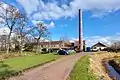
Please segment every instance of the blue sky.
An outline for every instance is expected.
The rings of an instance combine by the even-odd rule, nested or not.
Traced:
[[[87,45],[90,46],[95,43],[99,41],[103,42],[104,43],[109,43],[114,40],[119,40],[120,38],[120,0],[99,0],[101,1],[95,0],[55,0],[2,0],[7,3],[15,6],[21,10],[21,11],[25,12],[31,21],[37,23],[38,21],[42,21],[49,26],[49,30],[51,31],[53,40],[58,40],[61,38],[59,37],[67,36],[69,40],[73,41],[78,39],[78,10],[80,7],[83,11],[83,36],[86,41]]]

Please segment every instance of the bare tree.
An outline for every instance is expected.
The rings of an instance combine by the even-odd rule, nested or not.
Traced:
[[[12,38],[11,36],[11,40],[14,45],[14,48],[11,50],[15,51],[19,51],[20,50],[19,45],[19,41],[17,40],[17,36],[13,36]]]
[[[23,48],[26,36],[27,35],[33,30],[36,28],[34,27],[30,27],[28,23],[28,19],[25,14],[21,14],[18,22],[17,23],[18,27],[16,28],[15,29],[16,34],[18,35],[20,46],[20,51],[21,55],[23,51]]]
[[[120,51],[120,41],[118,41],[114,42],[111,46],[111,49],[116,52]]]
[[[17,23],[17,19],[18,20],[20,16],[19,15],[20,13],[18,9],[13,6],[6,4],[2,2],[0,2],[0,7],[2,10],[0,13],[0,18],[2,19],[1,23],[5,24],[5,27],[8,27],[10,31],[8,35],[7,48],[7,55],[9,53],[10,45],[10,38],[16,23]]]
[[[7,35],[0,35],[0,39],[1,47],[1,51],[5,51],[6,49],[7,37]]]
[[[32,36],[36,39],[37,45],[36,50],[36,54],[38,54],[40,50],[40,43],[41,39],[43,39],[48,38],[50,33],[47,28],[48,27],[43,24],[45,23],[40,22],[36,24],[36,31],[34,31],[32,32]]]

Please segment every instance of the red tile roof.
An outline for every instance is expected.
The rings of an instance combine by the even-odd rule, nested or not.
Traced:
[[[58,44],[62,44],[64,42],[62,41],[53,41],[49,42],[40,42],[40,45],[48,45],[50,43],[52,45]]]

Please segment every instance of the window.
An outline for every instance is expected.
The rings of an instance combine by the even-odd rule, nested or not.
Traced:
[[[93,49],[97,49],[97,47],[93,47]]]

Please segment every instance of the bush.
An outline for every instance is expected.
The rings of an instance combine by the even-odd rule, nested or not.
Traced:
[[[68,54],[75,54],[77,52],[73,50],[72,50],[68,52],[70,53]]]
[[[33,51],[33,46],[35,45],[31,44],[25,44],[24,48],[25,50],[23,51]]]

